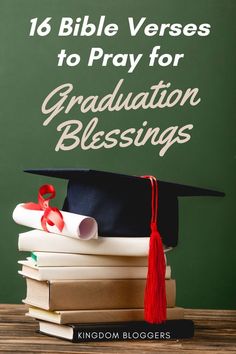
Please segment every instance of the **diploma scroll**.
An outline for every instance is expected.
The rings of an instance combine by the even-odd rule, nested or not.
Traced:
[[[50,233],[54,233],[65,236],[86,240],[93,239],[97,238],[98,234],[98,228],[96,220],[94,218],[86,216],[63,211],[60,211],[63,217],[64,222],[64,226],[61,233],[56,226],[51,226],[47,224],[47,228]],[[41,219],[44,213],[44,210],[33,210],[24,208],[24,204],[18,204],[14,210],[12,216],[14,221],[19,224],[36,229],[44,230],[41,224]]]

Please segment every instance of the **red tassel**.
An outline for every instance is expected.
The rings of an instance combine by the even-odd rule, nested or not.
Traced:
[[[165,277],[166,267],[163,249],[162,242],[160,235],[156,227],[156,223],[152,223],[151,227],[152,231],[150,237],[149,252],[148,267],[148,271],[146,283],[144,302],[145,320],[150,323],[163,323],[166,319],[166,298]]]
[[[144,178],[148,178],[150,180],[152,189],[152,209],[151,222],[150,224],[151,228],[151,232],[149,246],[148,271],[146,283],[145,293],[144,300],[144,317],[146,322],[153,323],[161,323],[166,321],[166,309],[167,305],[166,300],[165,275],[166,271],[166,267],[163,246],[161,237],[157,227],[158,198],[158,187],[156,178],[152,176],[144,176]]]

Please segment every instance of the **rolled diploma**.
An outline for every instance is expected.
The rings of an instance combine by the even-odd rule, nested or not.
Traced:
[[[98,234],[98,228],[96,220],[94,218],[82,215],[72,213],[63,211],[60,211],[63,217],[64,223],[64,227],[61,233],[56,226],[51,226],[47,224],[47,228],[50,233],[60,234],[60,235],[87,240],[97,238]],[[41,223],[41,219],[45,211],[37,210],[33,210],[24,208],[23,204],[18,204],[14,210],[12,216],[14,221],[19,224],[36,229],[43,230]]]

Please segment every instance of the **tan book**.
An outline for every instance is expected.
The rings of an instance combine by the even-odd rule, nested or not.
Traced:
[[[29,307],[28,312],[26,315],[37,319],[59,324],[78,323],[82,324],[85,323],[110,323],[115,322],[138,321],[144,321],[144,309],[115,309],[93,310],[55,311],[51,311],[45,310],[35,307]],[[179,307],[174,307],[172,308],[167,308],[167,320],[178,320],[184,318],[184,309]]]
[[[124,309],[143,308],[144,300],[144,294],[146,279],[99,280],[66,280],[62,281],[58,280],[48,281],[38,281],[30,278],[26,278],[27,286],[27,294],[26,299],[22,301],[33,306],[48,310],[86,310],[109,309]],[[171,279],[166,281],[167,307],[174,307],[176,298],[176,287],[175,280]]]

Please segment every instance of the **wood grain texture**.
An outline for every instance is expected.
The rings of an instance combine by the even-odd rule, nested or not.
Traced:
[[[55,338],[45,336],[35,332],[38,326],[36,321],[28,317],[25,317],[26,308],[24,305],[0,304],[0,353],[14,353],[18,354],[35,353],[48,353],[52,354],[67,353],[84,353],[88,354],[93,353],[101,354],[112,353],[123,354],[154,353],[181,353],[204,354],[209,353],[213,354],[217,353],[224,354],[229,353],[231,354],[236,353],[236,311],[224,310],[185,310],[185,317],[194,321],[196,330],[194,338],[187,340],[159,341],[142,341],[104,342],[82,343],[73,344],[69,342]]]

